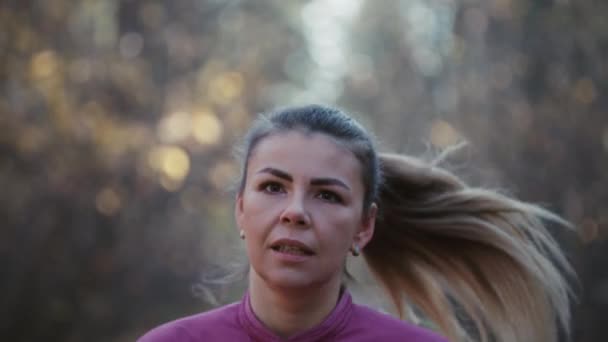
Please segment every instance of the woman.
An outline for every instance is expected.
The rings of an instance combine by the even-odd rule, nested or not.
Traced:
[[[425,342],[485,340],[510,342],[555,341],[559,325],[567,332],[569,317],[569,290],[561,272],[572,272],[562,253],[543,225],[546,220],[567,224],[557,216],[543,209],[488,191],[469,187],[447,171],[404,156],[377,153],[370,135],[355,121],[338,109],[314,105],[280,110],[258,119],[245,138],[241,183],[236,199],[235,216],[250,259],[249,288],[241,302],[165,324],[142,337],[139,342],[198,341],[410,341]],[[404,304],[413,305],[439,327],[440,335],[354,303],[342,281],[348,253],[357,256],[362,254],[373,273],[391,297],[400,315],[404,317]]]

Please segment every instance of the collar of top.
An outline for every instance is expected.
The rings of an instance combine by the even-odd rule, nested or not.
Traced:
[[[282,338],[271,331],[256,317],[251,306],[250,301],[249,291],[247,291],[239,305],[238,316],[238,321],[253,341],[284,341],[295,342],[327,340],[337,335],[347,326],[352,314],[354,306],[351,296],[347,290],[343,289],[342,293],[336,306],[324,320],[316,326],[285,339]]]

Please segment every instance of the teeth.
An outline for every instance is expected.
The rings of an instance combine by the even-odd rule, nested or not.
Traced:
[[[289,246],[281,245],[283,246],[279,246],[278,251],[284,253],[294,254],[298,255],[302,255],[306,254],[303,250],[298,247],[294,246]]]

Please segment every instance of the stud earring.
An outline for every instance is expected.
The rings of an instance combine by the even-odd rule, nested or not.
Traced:
[[[241,239],[245,240],[243,239],[245,239],[245,235],[244,230],[241,229],[239,234]]]
[[[354,242],[352,248],[351,246],[351,251],[352,255],[356,257],[360,255],[360,250],[359,246],[355,243]]]

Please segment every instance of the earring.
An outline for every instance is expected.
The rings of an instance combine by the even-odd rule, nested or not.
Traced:
[[[245,240],[243,239],[245,239],[245,235],[244,230],[241,229],[239,234],[241,239]]]
[[[352,255],[356,257],[359,256],[361,251],[360,250],[359,246],[355,243],[354,242],[352,248],[351,246],[351,251]]]

